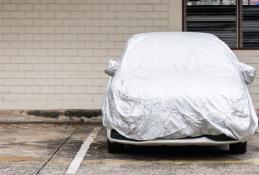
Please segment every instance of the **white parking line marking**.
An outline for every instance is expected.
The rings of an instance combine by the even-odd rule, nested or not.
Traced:
[[[91,144],[94,140],[98,134],[98,133],[100,129],[100,127],[95,127],[91,133],[89,135],[81,146],[79,150],[74,158],[66,172],[67,175],[72,175],[76,174],[76,173],[78,170],[85,156],[85,155],[87,152]]]

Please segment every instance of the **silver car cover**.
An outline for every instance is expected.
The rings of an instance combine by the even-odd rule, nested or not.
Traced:
[[[216,135],[223,134],[238,140],[242,140],[255,133],[258,121],[246,84],[252,83],[256,70],[252,67],[240,62],[228,46],[212,34],[185,32],[158,32],[156,33],[147,33],[134,35],[129,40],[121,58],[116,61],[111,60],[106,71],[111,77],[108,83],[107,90],[104,99],[103,110],[102,108],[104,126],[114,129],[121,134],[126,137],[137,140],[147,140],[159,138],[175,138],[194,137],[204,135]]]

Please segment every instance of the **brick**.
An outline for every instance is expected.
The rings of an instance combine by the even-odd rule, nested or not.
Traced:
[[[161,5],[155,5],[154,7],[154,11],[168,11],[168,5],[167,4],[163,4]]]
[[[8,42],[0,42],[0,47],[1,49],[10,48],[10,43]]]
[[[84,33],[85,29],[84,27],[78,27],[80,26],[76,27],[70,27],[70,31],[71,33],[75,33],[79,34],[80,33]]]
[[[24,92],[27,93],[33,94],[38,93],[40,93],[40,86],[25,86],[24,88]]]
[[[0,4],[4,3],[2,4],[10,3],[10,0],[1,0],[0,3]],[[16,1],[17,1],[18,0],[16,0]]]
[[[14,33],[24,33],[25,32],[25,28],[24,27],[14,26],[15,27],[11,27],[11,32]]]
[[[60,86],[64,84],[63,83],[62,79],[48,79],[48,85]]]
[[[26,78],[30,76],[26,76],[26,72],[22,71],[12,71],[10,75],[11,78],[15,80],[16,85],[23,85],[21,86],[30,85],[34,85],[32,84],[33,80],[28,78]]]
[[[70,14],[66,12],[56,12],[55,14],[56,18],[66,19],[69,18]]]
[[[25,32],[23,33],[31,33],[35,34],[40,32],[40,28],[37,26],[35,27],[25,27]]]
[[[53,47],[58,48],[60,49],[61,48],[67,49],[70,48],[70,43],[68,42],[55,42],[54,44],[56,45]]]
[[[51,34],[55,33],[55,28],[50,26],[45,27],[44,25],[44,27],[40,27],[39,29],[40,33],[51,33]]]
[[[8,34],[10,31],[10,27],[6,27],[2,26],[0,29],[0,34]]]
[[[80,19],[84,19],[85,17],[85,13],[83,12],[70,12],[70,18]]]
[[[69,3],[70,0],[56,0],[55,3],[60,4],[58,3],[63,4]],[[51,2],[53,2],[52,0]],[[44,1],[45,0],[43,0],[43,1]]]
[[[5,49],[1,51],[0,52],[2,52],[3,55],[8,56],[14,56],[18,54],[18,50],[16,49]]]
[[[85,2],[85,0],[73,0],[73,3],[78,4],[84,4]]]
[[[18,94],[18,97],[19,101],[32,101],[33,97],[33,95],[31,94]]]
[[[94,93],[99,93],[99,87],[97,86],[91,86],[93,87],[89,86],[88,87],[87,86],[85,90],[86,92],[87,93],[91,93],[89,94]]]
[[[63,19],[48,19],[48,25],[53,26],[62,26],[63,24]]]
[[[39,86],[42,85],[40,86],[48,85],[48,79],[33,79],[32,83],[31,84],[31,85],[35,85]]]
[[[128,4],[130,5],[124,5],[123,8],[124,11],[131,11],[136,12],[138,10],[138,6],[133,4]]]
[[[77,52],[78,53],[76,49],[66,49],[66,51],[65,49],[63,53],[64,55],[65,56],[77,56]]]
[[[48,7],[46,4],[32,4],[34,5],[30,4],[32,7],[34,11],[47,11]]]
[[[76,48],[74,49],[78,48],[82,49],[85,48],[84,43],[85,42],[71,42],[70,44],[70,48]]]
[[[19,10],[22,11],[32,11],[33,7],[33,5],[31,4],[19,4],[18,7]]]
[[[138,25],[141,26],[152,26],[153,24],[153,20],[149,19],[147,20],[148,19],[144,19],[142,20],[138,20]],[[128,31],[127,33],[129,33]]]
[[[106,5],[102,5],[101,3],[97,5],[95,5],[93,6],[93,10],[96,11],[107,11],[108,10],[108,6]]]
[[[106,85],[108,82],[108,80],[106,79],[94,79],[93,81],[93,85],[100,86],[106,86]]]
[[[46,34],[35,34],[37,35],[33,35],[32,34],[33,38],[32,40],[37,41],[47,41],[48,39],[48,35]]]
[[[159,0],[149,0],[146,2],[150,3],[155,4],[160,4],[162,2]]]
[[[12,48],[16,49],[18,48],[22,49],[20,48],[25,48],[26,47],[24,42],[16,42],[14,41],[10,43],[11,47]]]
[[[40,13],[38,12],[24,12],[25,18],[36,18],[36,19],[40,17]]]
[[[10,87],[6,86],[0,86],[0,93],[5,94],[10,93]]]
[[[77,5],[78,10],[81,11],[88,11],[93,10],[93,5],[89,4],[80,4],[82,5]],[[69,6],[70,6],[70,5],[69,4]]]
[[[168,26],[168,21],[166,20],[161,19],[159,20],[154,20],[153,22],[154,26]]]
[[[50,49],[55,47],[55,43],[47,41],[45,42],[40,42],[39,44],[39,48],[49,48]],[[52,57],[52,59],[53,59],[53,58]],[[46,60],[46,59],[45,58],[45,60]]]
[[[79,22],[77,22],[82,20],[69,19],[65,19],[64,18],[63,23],[65,26],[71,26],[82,25],[84,24],[82,24]]]
[[[51,19],[55,18],[55,13],[53,12],[47,12],[43,11],[45,12],[40,12],[40,18],[42,18],[45,19],[43,18]]]
[[[59,11],[63,10],[63,4],[49,4],[47,5],[48,11]]]
[[[20,34],[19,36],[19,40],[22,41],[31,41],[33,39],[33,35],[31,34]]]
[[[152,5],[138,5],[138,10],[141,11],[152,11],[153,8]]]
[[[25,17],[25,13],[23,12],[13,12],[10,14],[11,18],[24,18]],[[1,18],[1,14],[0,12],[0,16]]]
[[[70,88],[70,93],[77,94],[81,94],[86,93],[86,88],[88,87],[82,86],[75,86]]]
[[[36,19],[32,20],[33,25],[38,26],[44,26],[48,25],[48,20],[44,19]]]
[[[64,34],[63,36],[63,40],[66,41],[77,41],[78,39],[78,38],[77,34]]]
[[[82,5],[72,4],[64,4],[63,7],[64,11],[76,11],[80,9],[78,8]]]
[[[41,77],[41,72],[32,72],[24,71],[24,78],[33,79]]]
[[[62,94],[47,94],[47,100],[50,101],[63,101],[64,99]]]
[[[5,101],[17,101],[18,99],[18,95],[16,94],[4,94],[3,96]]]
[[[16,94],[21,94],[25,93],[25,89],[24,91],[25,88],[22,86],[12,86],[11,89],[11,93]]]
[[[32,100],[37,101],[47,101],[47,95],[45,94],[32,94]]]
[[[78,96],[78,100],[81,101],[91,101],[93,99],[91,94],[81,94],[79,95]]]
[[[45,94],[55,93],[55,86],[41,86],[41,93],[47,93]]]
[[[67,100],[70,101],[77,101],[78,97],[77,99],[77,95],[73,94],[63,94],[63,98],[66,102]]]
[[[6,41],[17,41],[18,39],[18,35],[16,34],[7,34],[3,36],[3,40]]]
[[[26,4],[27,3],[40,3],[42,1],[40,0],[24,0]]]
[[[16,11],[18,9],[18,5],[14,4],[9,4],[11,3],[7,4],[4,4],[3,6],[3,10],[6,11]]]
[[[10,26],[14,26],[18,24],[18,20],[14,19],[3,19],[2,21],[2,25]]]
[[[58,94],[62,93],[63,94],[64,93],[69,94],[70,92],[70,87],[68,86],[56,86],[55,89],[55,93],[60,93]]]
[[[131,17],[131,13],[127,12],[116,12],[115,15],[115,17],[121,19],[122,18],[127,19]]]
[[[122,11],[123,7],[121,4],[110,4],[108,7],[109,10],[112,11]]]

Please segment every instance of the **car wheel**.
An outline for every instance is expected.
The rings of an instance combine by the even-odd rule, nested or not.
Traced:
[[[122,144],[117,143],[113,142],[110,142],[108,138],[107,140],[107,144],[108,152],[113,154],[120,153],[124,152],[124,145]]]
[[[245,142],[241,142],[233,144],[231,144],[229,145],[229,149],[230,153],[235,154],[242,154],[246,153],[247,149],[247,141]]]

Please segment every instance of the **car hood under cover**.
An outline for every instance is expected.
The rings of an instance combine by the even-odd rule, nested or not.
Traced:
[[[159,138],[167,138],[171,139],[189,137],[194,137],[204,135],[215,135],[224,134],[235,139],[240,140],[244,139],[255,132],[258,120],[246,85],[252,82],[255,75],[255,71],[252,67],[240,62],[226,44],[213,35],[209,34],[185,32],[169,32],[167,33],[148,33],[135,35],[129,40],[122,56],[117,62],[110,62],[108,67],[111,77],[108,84],[103,106],[103,123],[106,127],[115,129],[118,132],[128,138],[138,140],[147,140]]]

